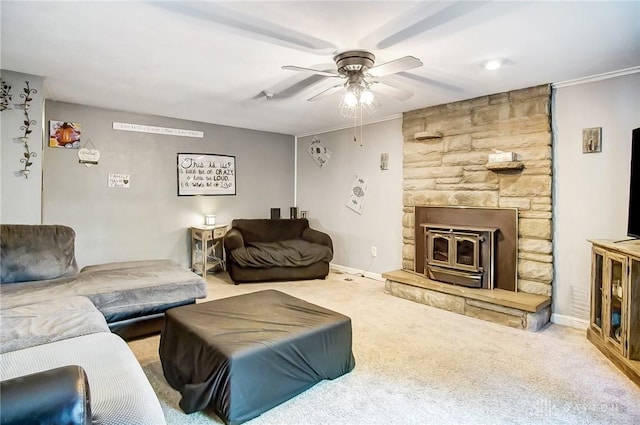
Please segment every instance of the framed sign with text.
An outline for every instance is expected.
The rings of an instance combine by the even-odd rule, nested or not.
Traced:
[[[177,184],[178,196],[213,195],[236,195],[235,156],[198,153],[177,153]]]

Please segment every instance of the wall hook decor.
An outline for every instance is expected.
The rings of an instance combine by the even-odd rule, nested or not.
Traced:
[[[12,100],[12,96],[10,92],[12,87],[3,80],[0,80],[0,111],[11,110],[9,105],[11,100]]]
[[[24,110],[24,118],[23,123],[20,127],[20,129],[24,134],[18,139],[23,143],[25,151],[20,161],[24,166],[20,173],[26,178],[28,178],[29,172],[29,168],[32,164],[32,158],[38,155],[34,152],[30,151],[29,143],[29,137],[32,132],[31,126],[32,127],[38,122],[29,118],[29,103],[34,99],[30,97],[38,91],[29,87],[29,81],[25,81],[26,87],[23,89],[23,93],[20,94],[20,98],[24,99],[21,104],[15,104],[16,108]]]

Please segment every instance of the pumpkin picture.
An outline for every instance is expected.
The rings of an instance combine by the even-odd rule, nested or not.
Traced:
[[[77,149],[80,148],[81,125],[78,123],[58,121],[50,121],[50,132],[49,147],[61,147]]]

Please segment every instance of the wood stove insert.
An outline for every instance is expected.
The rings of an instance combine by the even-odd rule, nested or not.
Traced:
[[[424,234],[425,254],[425,276],[431,279],[457,285],[477,288],[494,289],[495,236],[499,228],[493,227],[449,226],[441,224],[427,223],[421,223]]]
[[[427,254],[424,241],[424,228],[419,225],[423,223],[432,223],[446,229],[470,227],[479,228],[488,227],[501,229],[495,233],[494,272],[494,289],[500,289],[517,292],[517,262],[518,234],[518,211],[514,208],[491,208],[467,207],[415,206],[414,226],[415,254],[413,271],[423,275],[428,278],[426,274],[426,261]]]

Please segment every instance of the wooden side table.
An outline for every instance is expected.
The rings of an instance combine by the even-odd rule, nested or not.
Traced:
[[[222,246],[223,239],[227,231],[228,225],[224,224],[220,224],[212,226],[191,226],[191,263],[193,272],[200,274],[204,277],[207,273],[219,265],[225,271],[225,257],[224,248],[222,247],[221,257],[216,256],[216,249],[218,245]],[[198,255],[198,247],[200,250],[200,255]]]

